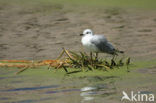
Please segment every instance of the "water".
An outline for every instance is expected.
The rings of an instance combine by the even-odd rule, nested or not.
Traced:
[[[0,77],[0,83],[1,81],[0,88],[0,103],[87,103],[85,102],[93,103],[98,100],[103,101],[103,97],[106,97],[111,95],[115,93],[115,90],[113,86],[103,82],[103,79],[99,79],[96,76],[93,80],[90,78],[88,78],[88,80],[85,78],[81,78],[77,80],[67,79],[61,78],[63,79],[57,78],[53,78],[30,75],[29,76],[25,75],[15,75],[10,72],[12,74]],[[99,83],[95,83],[96,80],[94,79],[98,79],[98,82]],[[0,75],[2,73],[1,71]],[[90,81],[92,80],[93,82]]]
[[[51,85],[49,86],[40,86],[32,87],[18,88],[13,89],[3,90],[1,90],[7,92],[20,91],[30,91],[39,90],[51,88],[56,88],[60,86],[56,85]]]

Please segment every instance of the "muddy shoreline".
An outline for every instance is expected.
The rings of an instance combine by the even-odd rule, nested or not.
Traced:
[[[54,59],[58,56],[62,49],[60,48],[64,47],[71,50],[78,51],[84,50],[81,45],[79,34],[85,29],[89,28],[93,29],[96,34],[104,34],[113,44],[117,48],[125,51],[127,56],[131,56],[132,58],[139,59],[149,59],[156,58],[156,28],[155,30],[156,24],[156,15],[155,11],[133,10],[117,8],[110,8],[98,10],[95,9],[93,13],[92,10],[85,10],[81,8],[75,13],[74,9],[70,11],[65,6],[57,4],[55,5],[47,5],[45,6],[41,4],[35,5],[36,7],[31,6],[26,6],[15,4],[0,5],[0,59],[24,59],[33,60]]]

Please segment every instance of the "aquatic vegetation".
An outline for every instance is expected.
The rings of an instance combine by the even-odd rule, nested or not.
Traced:
[[[125,62],[123,58],[116,60],[118,59],[114,59],[114,56],[109,62],[108,60],[100,59],[97,60],[96,57],[93,57],[91,60],[91,57],[86,54],[88,53],[82,52],[76,53],[76,52],[65,50],[67,49],[63,48],[62,52],[56,60],[50,60],[36,61],[30,60],[32,61],[26,60],[1,60],[0,62],[0,66],[3,67],[17,67],[21,69],[15,74],[18,74],[28,69],[29,68],[36,68],[40,66],[44,66],[47,65],[48,67],[48,69],[53,68],[58,69],[62,68],[64,69],[66,73],[71,74],[69,71],[68,73],[68,69],[74,68],[81,69],[80,71],[93,71],[94,69],[106,71],[111,69],[118,68],[125,65],[127,66],[127,71],[129,71],[130,58],[127,58]],[[66,56],[63,57],[64,53]],[[72,72],[72,73],[76,73],[77,72]]]

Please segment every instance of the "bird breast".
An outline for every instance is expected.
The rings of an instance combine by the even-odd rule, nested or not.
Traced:
[[[82,40],[81,41],[83,46],[88,50],[94,52],[98,52],[99,51],[97,47],[93,44],[91,42],[92,36],[87,36],[89,35],[82,37]]]

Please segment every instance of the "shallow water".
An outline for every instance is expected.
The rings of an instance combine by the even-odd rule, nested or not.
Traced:
[[[25,91],[38,90],[46,89],[51,88],[55,88],[59,86],[56,85],[52,85],[48,86],[42,86],[32,87],[18,88],[12,89],[4,90],[4,92],[8,92],[19,91]]]
[[[37,76],[32,75],[26,76],[28,75],[14,75],[15,70],[10,71],[3,69],[2,70],[0,80],[1,84],[0,91],[0,103],[52,103],[76,103],[95,102],[97,98],[101,98],[109,96],[115,93],[115,91],[114,87],[110,86],[102,81],[97,84],[96,84],[94,79],[93,82],[89,82],[85,80],[82,82],[81,79],[76,82],[80,82],[77,84],[76,83],[75,85],[76,81],[71,82],[71,79],[68,79],[64,78],[55,80],[56,78],[55,79],[53,78],[42,77],[42,79]],[[87,80],[91,81],[91,77]],[[87,84],[83,82],[88,82]]]

